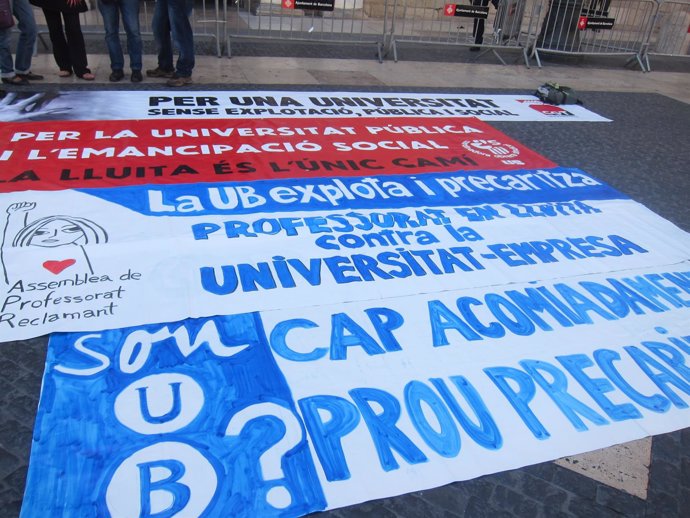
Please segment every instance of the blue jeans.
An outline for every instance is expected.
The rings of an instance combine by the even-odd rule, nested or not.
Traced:
[[[193,33],[189,18],[193,8],[193,0],[156,0],[152,24],[152,28],[158,51],[158,68],[167,71],[175,71],[177,75],[184,77],[190,77],[195,64]],[[173,64],[173,42],[175,47],[180,52],[175,68]]]
[[[37,32],[36,24],[31,6],[27,0],[13,0],[12,5],[12,9],[14,16],[17,20],[17,27],[20,32],[17,47],[16,57],[13,63],[11,49],[11,29],[0,30],[0,76],[8,78],[13,77],[17,72],[22,74],[30,72],[31,68],[31,64]]]
[[[135,70],[142,70],[142,41],[139,23],[139,0],[117,0],[112,3],[99,2],[99,9],[102,15],[106,34],[105,38],[113,71],[122,71],[124,67],[124,57],[119,35],[119,23],[121,14],[127,38],[127,46],[130,62],[130,69]]]

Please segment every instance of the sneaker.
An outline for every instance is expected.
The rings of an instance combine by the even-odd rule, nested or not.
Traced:
[[[16,75],[20,77],[21,78],[28,80],[43,80],[45,76],[37,74],[36,74],[30,71],[26,73],[17,73]]]
[[[156,78],[172,78],[174,75],[174,71],[170,70],[169,72],[158,67],[147,71],[146,72],[147,77]]]
[[[140,82],[144,79],[140,70],[132,70],[131,77],[131,82],[135,82],[136,83]]]
[[[109,81],[112,82],[117,82],[123,79],[124,77],[124,72],[121,70],[113,70],[109,77]]]
[[[174,87],[180,87],[191,84],[192,80],[191,76],[186,77],[175,74],[172,78],[167,81],[167,86]]]

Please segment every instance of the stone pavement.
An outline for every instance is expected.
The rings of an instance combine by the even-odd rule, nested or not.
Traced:
[[[580,167],[690,232],[690,147],[688,143],[690,124],[690,70],[686,63],[674,63],[648,74],[622,68],[616,63],[546,63],[543,69],[527,69],[522,65],[473,64],[449,51],[439,52],[413,48],[407,61],[378,63],[372,58],[344,53],[339,49],[321,54],[313,49],[258,49],[254,46],[234,48],[234,59],[200,56],[192,89],[281,89],[527,93],[549,79],[577,88],[588,108],[614,121],[610,123],[498,123],[495,127],[563,166]],[[318,514],[325,517],[374,518],[545,516],[609,517],[616,516],[682,517],[690,513],[690,428],[652,438],[646,498],[637,497],[550,462],[437,488]],[[34,417],[39,395],[47,339],[37,339],[3,344],[0,359],[0,518],[18,517],[23,493]],[[35,82],[36,89],[133,89],[131,83],[108,84],[108,60],[103,54],[90,54],[90,63],[98,77],[94,84],[72,78],[63,81],[52,75],[56,70],[51,56],[41,52],[34,62],[34,71],[49,76],[45,82]],[[135,89],[164,89],[159,81],[147,80]],[[155,57],[147,54],[144,66],[154,67]]]

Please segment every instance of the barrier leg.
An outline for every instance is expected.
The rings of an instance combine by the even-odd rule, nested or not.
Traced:
[[[642,57],[644,63],[648,73],[652,71],[652,66],[649,62],[649,54],[646,53],[646,51]]]
[[[485,55],[489,53],[493,53],[496,57],[504,66],[508,64],[504,61],[504,60],[495,49],[492,48],[485,50],[482,52],[475,58],[471,60],[472,63],[476,63],[478,61]]]
[[[642,72],[647,72],[647,69],[643,63],[641,55],[639,53],[632,56],[626,61],[624,66],[628,66],[632,64],[635,65],[635,64],[639,66]]]
[[[49,48],[47,44],[43,34],[39,32],[38,34],[38,38],[40,41],[45,51],[47,51]]]
[[[534,52],[534,56],[536,60],[538,67],[539,68],[541,69],[542,68],[542,64],[539,55],[538,51],[535,47]]]
[[[507,65],[507,64],[496,50],[497,49],[491,49],[491,51],[496,57],[504,66]]]
[[[391,35],[388,43],[386,46],[385,51],[383,55],[385,57],[387,57],[390,53],[392,50],[394,61],[394,62],[398,63],[397,48],[396,43],[394,35]]]

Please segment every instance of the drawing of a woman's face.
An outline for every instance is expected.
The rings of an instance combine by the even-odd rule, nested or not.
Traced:
[[[83,242],[85,235],[81,226],[66,220],[60,219],[56,219],[45,223],[35,230],[28,243],[30,245],[44,247],[55,247]]]

